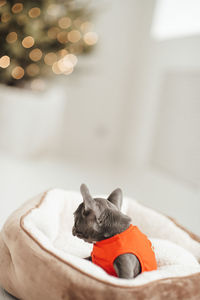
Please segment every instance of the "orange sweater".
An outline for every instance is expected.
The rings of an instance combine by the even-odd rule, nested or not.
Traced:
[[[119,255],[127,253],[131,253],[137,256],[138,260],[140,261],[141,267],[141,272],[156,270],[157,269],[157,265],[154,252],[152,248],[152,244],[148,239],[145,234],[140,231],[137,226],[130,225],[128,229],[123,232],[112,237],[95,243],[93,247],[93,250],[91,254],[92,262],[101,267],[109,274],[118,277],[113,266],[114,261]]]

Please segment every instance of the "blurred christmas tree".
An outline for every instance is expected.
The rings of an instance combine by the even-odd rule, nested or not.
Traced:
[[[9,85],[14,85],[23,86],[25,82],[30,81],[34,84],[35,78],[40,78],[55,74],[63,74],[67,75],[72,73],[77,62],[77,55],[89,52],[92,47],[97,41],[97,34],[91,31],[91,25],[90,20],[92,13],[86,0],[59,0],[55,1],[51,0],[17,0],[0,0],[0,82]]]

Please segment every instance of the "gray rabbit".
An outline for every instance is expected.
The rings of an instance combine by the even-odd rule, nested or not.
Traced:
[[[113,237],[117,236],[124,232],[128,230],[131,225],[131,218],[124,214],[120,211],[122,204],[122,192],[119,188],[113,191],[107,199],[99,198],[92,198],[86,185],[82,184],[80,188],[83,199],[83,204],[82,202],[74,213],[74,225],[72,231],[73,235],[78,237],[86,242],[93,243],[94,245],[98,245],[106,240],[111,241]],[[135,254],[130,253],[126,253],[120,255],[116,257],[113,263],[113,267],[115,271],[117,277],[122,278],[130,279],[135,277],[141,273],[141,265],[138,259]],[[85,258],[93,262],[93,257],[89,257]]]

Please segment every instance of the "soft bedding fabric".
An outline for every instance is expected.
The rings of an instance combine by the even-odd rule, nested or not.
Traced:
[[[54,189],[43,194],[28,202],[11,216],[6,223],[0,235],[0,284],[10,293],[23,300],[68,299],[110,299],[114,297],[118,299],[124,298],[131,299],[199,299],[200,291],[199,281],[200,277],[200,239],[181,228],[173,221],[159,213],[143,206],[132,199],[124,198],[123,211],[132,217],[132,223],[140,228],[150,239],[154,247],[158,266],[158,270],[150,272],[144,272],[134,279],[130,280],[121,279],[110,276],[97,266],[81,258],[90,256],[92,246],[71,235],[73,220],[73,213],[82,200],[79,193]]]

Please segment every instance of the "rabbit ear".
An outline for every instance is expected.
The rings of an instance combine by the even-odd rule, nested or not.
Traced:
[[[122,190],[119,188],[116,189],[111,193],[107,199],[109,201],[118,207],[119,211],[121,209],[123,196],[122,194]]]
[[[80,189],[83,199],[85,210],[89,210],[94,208],[94,201],[91,195],[90,194],[88,189],[86,185],[84,184],[83,183],[80,187]]]

